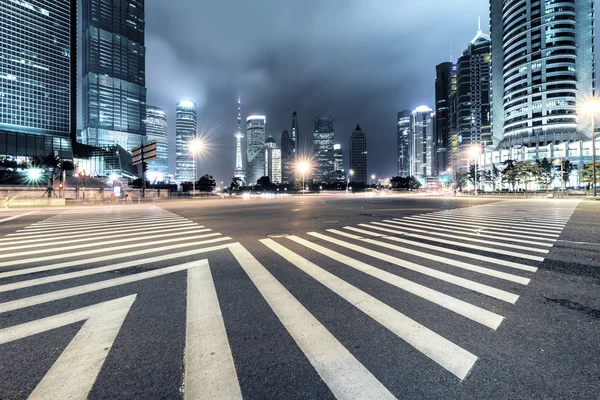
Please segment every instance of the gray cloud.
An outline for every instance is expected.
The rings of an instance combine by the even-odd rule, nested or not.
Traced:
[[[289,129],[292,111],[297,110],[305,137],[311,135],[313,118],[316,113],[333,114],[337,140],[347,152],[349,136],[357,122],[369,135],[369,169],[379,176],[391,176],[395,170],[395,120],[397,111],[425,104],[433,107],[435,64],[449,60],[452,43],[455,59],[476,33],[478,16],[482,16],[482,29],[488,30],[488,3],[480,0],[302,0],[266,0],[255,2],[240,0],[201,1],[195,0],[146,0],[146,30],[148,103],[166,108],[170,119],[170,134],[174,138],[175,102],[186,97],[199,104],[199,126],[202,131],[210,132],[211,154],[200,167],[202,172],[212,173],[219,180],[230,181],[234,163],[235,102],[239,93],[243,101],[244,114],[263,113],[268,117],[268,132],[278,140],[283,129]]]

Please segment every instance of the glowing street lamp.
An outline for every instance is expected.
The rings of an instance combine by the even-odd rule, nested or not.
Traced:
[[[597,195],[597,187],[596,154],[595,131],[595,119],[596,115],[600,110],[600,98],[592,97],[584,103],[583,108],[584,114],[590,115],[591,119],[591,128],[592,150],[592,166],[593,196],[596,197]]]
[[[303,192],[304,194],[305,182],[305,174],[310,170],[310,166],[309,162],[304,160],[305,161],[300,161],[297,165],[297,166],[298,171],[302,174],[303,186],[302,184]]]
[[[79,176],[82,180],[83,184],[83,198],[85,201],[85,182],[87,175],[86,171],[85,170],[81,170],[83,171],[80,171]]]
[[[374,175],[373,173],[371,176],[371,184],[373,184],[374,180],[375,182],[376,177],[375,173]]]
[[[475,194],[477,197],[478,193],[477,171],[478,163],[478,159],[481,153],[481,148],[477,143],[476,145],[472,145],[469,149],[469,154],[472,159],[474,159],[475,163],[474,174],[474,178]]]
[[[347,181],[346,194],[348,194],[350,180],[350,176],[353,176],[354,174],[354,170],[350,169],[348,172],[347,177]]]
[[[189,152],[193,155],[194,170],[193,185],[193,189],[192,193],[195,193],[195,184],[197,177],[197,167],[196,154],[202,152],[203,148],[203,144],[201,140],[197,138],[193,139],[189,142],[188,147]]]

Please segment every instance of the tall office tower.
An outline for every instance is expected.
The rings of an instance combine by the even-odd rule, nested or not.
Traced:
[[[282,172],[282,183],[291,183],[294,179],[294,164],[295,162],[294,143],[290,136],[288,130],[283,130],[281,137],[281,150]]]
[[[293,141],[294,145],[294,153],[298,154],[300,150],[300,137],[298,120],[296,111],[294,111],[292,116],[291,135],[291,140]]]
[[[343,153],[342,149],[341,144],[334,144],[334,171],[338,173],[338,171],[343,173],[344,168],[343,167]]]
[[[361,129],[358,123],[350,138],[350,169],[354,172],[350,179],[354,183],[367,184],[368,167],[367,162],[367,136],[365,132],[361,130]]]
[[[314,124],[313,149],[315,157],[314,179],[320,182],[328,183],[331,179],[334,171],[334,156],[333,152],[334,140],[334,132],[332,116],[324,117],[315,116]]]
[[[245,179],[245,172],[243,167],[242,150],[242,140],[244,137],[242,130],[241,103],[241,99],[238,98],[238,106],[237,125],[237,129],[234,135],[236,139],[236,165],[234,171],[234,177],[238,178]]]
[[[247,155],[247,166],[246,170],[247,182],[248,185],[256,185],[257,181],[264,175],[265,167],[265,153],[264,149],[266,138],[266,117],[262,115],[252,115],[247,118],[247,130],[246,134],[247,140],[247,147],[246,151]]]
[[[77,140],[82,143],[95,146],[119,145],[130,151],[143,142],[145,134],[143,122],[146,116],[146,108],[144,23],[144,0],[87,0],[83,2],[83,39],[82,43],[83,75],[83,128]]]
[[[412,152],[412,142],[411,111],[405,110],[397,113],[397,152],[398,176],[407,177],[413,173],[411,168],[412,162],[411,156]]]
[[[164,110],[160,108],[148,105],[146,111],[145,128],[146,126],[146,140],[149,142],[155,140],[157,144],[157,159],[148,162],[148,176],[156,178],[159,181],[163,181],[168,172],[168,132],[167,117]]]
[[[452,105],[455,116],[455,130],[457,137],[457,143],[456,154],[453,154],[453,166],[457,172],[466,173],[469,169],[470,160],[469,149],[471,145],[477,145],[494,147],[491,131],[490,110],[490,87],[491,73],[490,36],[479,31],[469,44],[467,48],[459,58],[456,65],[456,89],[454,101]]]
[[[55,154],[64,159],[73,159],[71,139],[76,130],[76,29],[77,13],[75,2],[64,0],[13,1],[1,0],[0,10],[0,157],[24,157],[36,155]]]
[[[282,183],[282,154],[281,150],[277,145],[275,141],[271,136],[265,141],[264,148],[265,163],[264,166],[264,176],[268,176],[272,183]]]
[[[195,103],[191,101],[184,100],[179,102],[176,107],[176,173],[175,177],[177,182],[192,182],[196,180],[196,163],[195,156],[191,151],[190,147],[191,141],[197,137],[197,107]]]
[[[449,62],[444,62],[436,66],[435,97],[435,108],[436,112],[434,136],[433,140],[435,148],[435,162],[434,175],[438,176],[446,171],[448,167],[448,153],[451,149],[449,142],[450,137],[449,132],[450,125],[449,122],[449,99],[454,72],[453,63]]]
[[[577,109],[583,99],[594,93],[594,19],[593,0],[544,0],[502,1],[490,0],[490,16],[492,51],[492,69],[493,137],[498,149],[509,149],[522,146],[538,149],[542,146],[584,138],[582,131],[590,129],[588,119],[578,118]],[[588,129],[582,129],[587,121]]]
[[[434,155],[433,150],[433,122],[435,115],[431,108],[424,106],[420,106],[413,111],[411,117],[411,132],[412,136],[411,151],[411,174],[420,179],[432,177],[433,167],[433,159]]]

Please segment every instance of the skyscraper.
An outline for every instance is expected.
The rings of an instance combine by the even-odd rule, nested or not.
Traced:
[[[143,121],[146,116],[145,58],[144,31],[145,27],[144,14],[144,0],[120,0],[116,1],[96,0],[87,0],[82,2],[83,6],[83,58],[83,129],[77,140],[82,143],[95,146],[104,146],[117,144],[129,150],[141,144],[145,135]]]
[[[264,172],[264,176],[268,176],[272,183],[282,183],[282,168],[281,149],[277,145],[275,141],[271,136],[265,142],[264,147],[265,159]]]
[[[433,119],[435,115],[431,108],[424,106],[420,106],[413,111],[411,117],[411,131],[412,135],[411,152],[411,174],[418,178],[425,178],[432,177],[434,152],[433,151]]]
[[[294,179],[294,168],[295,158],[294,147],[294,143],[290,136],[288,130],[283,130],[281,137],[281,149],[282,171],[282,183],[291,183]]]
[[[247,130],[246,134],[247,140],[247,166],[246,170],[247,182],[248,185],[255,185],[260,178],[264,176],[265,166],[265,153],[264,149],[266,138],[266,117],[262,115],[252,115],[247,118]]]
[[[337,144],[334,144],[334,171],[337,172],[342,172],[342,174],[344,169],[343,166],[343,151],[340,143]]]
[[[0,157],[20,157],[36,155],[55,154],[64,159],[73,159],[71,138],[76,130],[76,35],[76,19],[77,12],[75,2],[64,0],[40,0],[35,2],[17,1],[2,1],[0,15]]]
[[[292,116],[291,135],[291,141],[292,139],[294,146],[294,150],[293,148],[294,153],[298,154],[300,150],[300,137],[298,120],[296,111],[294,111]]]
[[[448,159],[447,152],[451,150],[449,143],[450,136],[449,131],[450,126],[449,121],[450,104],[449,99],[451,91],[450,89],[454,72],[453,64],[450,62],[445,62],[436,66],[435,97],[435,106],[436,112],[434,136],[433,140],[435,148],[435,169],[434,174],[438,175],[446,171],[448,166],[447,161]]]
[[[412,162],[412,142],[411,111],[405,110],[397,113],[397,152],[398,176],[407,177],[412,174],[411,164]]]
[[[513,2],[490,0],[490,16],[492,51],[493,140],[498,149],[509,149],[521,146],[536,148],[549,144],[582,139],[582,127],[587,121],[577,116],[577,108],[581,101],[594,92],[594,21],[593,0],[548,0],[544,1],[528,0]]]
[[[236,139],[236,165],[234,171],[234,177],[245,179],[245,172],[243,167],[242,150],[242,140],[244,137],[242,130],[241,103],[241,99],[238,98],[238,108],[237,123],[237,127],[236,131],[234,135]]]
[[[195,102],[185,100],[178,103],[176,109],[176,180],[179,182],[191,182],[196,180],[195,173],[195,159],[190,150],[190,142],[197,137],[197,107]]]
[[[319,182],[329,182],[332,177],[334,170],[334,156],[333,152],[334,140],[334,132],[332,116],[324,117],[320,117],[317,115],[314,122],[313,150],[315,155],[315,169],[314,178]]]
[[[351,182],[365,184],[367,184],[368,169],[367,160],[367,137],[366,133],[362,131],[358,124],[351,135],[350,142],[350,168],[354,173],[351,177]]]
[[[457,140],[455,151],[452,155],[453,167],[457,172],[464,173],[469,171],[470,160],[469,149],[471,145],[493,146],[493,141],[491,133],[490,108],[490,83],[491,77],[490,36],[484,33],[479,29],[476,35],[458,60],[456,66],[456,90],[454,99],[451,105],[451,110],[454,120],[454,127]]]
[[[157,159],[148,162],[148,175],[150,176],[154,175],[159,181],[162,181],[168,173],[168,132],[167,117],[163,109],[152,106],[147,106],[145,125],[147,135],[146,140],[148,141],[156,140],[157,146]]]

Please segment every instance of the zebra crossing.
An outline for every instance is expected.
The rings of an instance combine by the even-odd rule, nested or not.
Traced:
[[[377,300],[377,294],[366,293],[310,261],[311,257],[325,256],[331,261],[356,270],[434,304],[452,314],[481,325],[493,331],[499,328],[512,310],[495,303],[507,303],[514,306],[555,242],[577,206],[577,202],[565,202],[559,211],[548,212],[543,205],[531,202],[499,202],[486,205],[383,220],[319,232],[306,232],[306,238],[295,235],[280,239],[262,239],[262,244],[343,298],[408,343],[421,353],[461,380],[465,379],[477,361],[477,356],[418,322],[417,318],[411,318]],[[487,297],[491,301],[483,302],[476,296],[478,303],[493,304],[493,309],[462,299],[463,289]],[[433,278],[437,283],[434,288],[419,282],[418,276]],[[403,277],[405,271],[411,272],[412,280]],[[399,267],[390,272],[384,265]],[[497,309],[507,310],[501,314]],[[297,250],[290,250],[293,244]]]
[[[442,370],[457,382],[465,381],[479,359],[474,348],[460,336],[467,330],[482,336],[493,335],[510,316],[578,204],[567,201],[558,208],[546,209],[544,203],[512,201],[401,217],[258,240],[265,252],[252,253],[239,242],[174,213],[155,206],[117,211],[106,207],[95,211],[69,210],[0,238],[0,317],[9,313],[25,313],[36,307],[179,273],[186,273],[185,347],[182,356],[181,395],[186,399],[223,399],[242,398],[244,392],[236,361],[238,356],[230,342],[239,334],[225,318],[220,301],[223,294],[216,285],[210,259],[213,252],[225,251],[237,262],[232,268],[240,268],[336,399],[395,399],[396,394],[336,335],[329,323],[316,315],[275,272],[282,266],[310,278],[312,286],[321,286],[367,317],[365,321],[381,326],[415,350],[409,356],[431,360],[427,367]],[[88,397],[126,319],[131,315],[139,294],[130,291],[96,303],[8,326],[0,325],[0,346],[77,322],[84,323],[28,397],[32,399]],[[385,287],[400,295],[412,298],[453,327],[460,327],[455,332],[441,331],[426,316],[383,298],[371,287]],[[361,277],[359,281],[349,281],[340,270]],[[113,277],[105,274],[128,270],[132,272]]]

